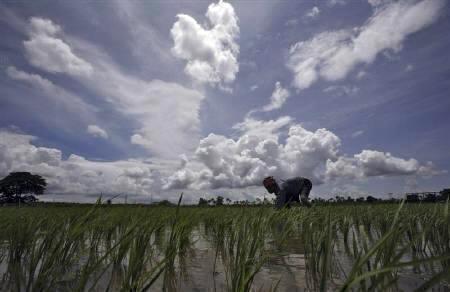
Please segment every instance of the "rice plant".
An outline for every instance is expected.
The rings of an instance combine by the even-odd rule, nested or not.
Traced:
[[[412,277],[417,285],[410,289],[423,291],[433,288],[448,288],[450,279],[450,237],[449,204],[391,204],[328,206],[316,206],[308,209],[295,207],[288,210],[277,211],[267,206],[253,207],[232,206],[210,207],[172,207],[125,205],[103,205],[100,201],[95,205],[37,205],[33,207],[2,207],[0,211],[0,291],[142,291],[151,290],[178,291],[195,291],[201,284],[214,291],[274,291],[286,284],[286,279],[279,266],[270,259],[290,256],[289,243],[295,238],[299,240],[304,258],[301,269],[306,282],[297,284],[309,291],[354,291],[399,291]],[[209,248],[201,254],[196,249],[197,240]],[[263,284],[257,275],[276,275]],[[202,264],[194,271],[192,264],[196,260]],[[196,277],[201,280],[194,283]]]

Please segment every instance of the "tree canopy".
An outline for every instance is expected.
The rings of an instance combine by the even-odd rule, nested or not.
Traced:
[[[0,192],[5,196],[12,196],[19,197],[25,194],[32,194],[39,195],[43,194],[46,188],[47,184],[44,178],[39,175],[34,175],[28,172],[12,172],[4,178],[0,180]]]

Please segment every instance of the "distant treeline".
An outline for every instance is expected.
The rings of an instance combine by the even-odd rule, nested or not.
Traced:
[[[371,195],[365,197],[351,198],[353,197],[336,196],[333,198],[326,199],[320,198],[315,198],[311,200],[312,203],[319,204],[334,204],[357,203],[394,203],[399,202],[404,198],[400,199],[392,198],[386,199],[378,198]],[[274,203],[274,198],[270,199],[266,198],[262,199],[258,198],[254,201],[243,200],[237,201],[233,201],[227,198],[220,196],[208,199],[200,198],[198,204],[200,206],[211,206],[232,205],[268,205]],[[412,203],[427,202],[444,202],[448,200],[450,196],[450,189],[444,189],[439,192],[433,192],[411,193],[405,194],[406,198],[406,202]]]

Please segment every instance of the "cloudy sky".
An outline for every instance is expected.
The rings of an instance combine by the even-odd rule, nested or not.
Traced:
[[[285,1],[117,1],[5,1],[0,3],[0,177],[12,171],[29,171],[43,175],[49,184],[45,200],[92,202],[98,195],[127,194],[130,201],[173,200],[184,190],[186,202],[196,202],[200,196],[224,195],[234,200],[253,199],[265,195],[260,181],[267,175],[283,178],[306,176],[314,182],[312,197],[376,195],[380,197],[412,191],[437,191],[450,186],[450,50],[450,9],[447,0],[397,1],[373,0]]]

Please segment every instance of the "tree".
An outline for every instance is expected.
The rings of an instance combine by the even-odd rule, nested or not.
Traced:
[[[208,205],[208,201],[206,199],[202,198],[200,198],[199,201],[198,205],[201,206],[206,206]]]
[[[436,195],[432,193],[428,193],[423,200],[425,202],[435,202],[437,201],[437,197]]]
[[[420,202],[420,199],[418,194],[407,194],[406,198],[406,202]]]
[[[34,201],[37,199],[31,194],[38,195],[42,195],[46,188],[47,184],[44,178],[39,175],[34,175],[28,172],[12,172],[7,176],[0,181],[0,193],[2,193],[3,201],[8,202],[27,202]],[[27,196],[22,196],[25,194],[30,194]]]
[[[335,199],[336,197],[336,202],[339,203],[341,203],[345,201],[345,198],[342,196],[336,196]]]
[[[360,197],[356,199],[356,202],[362,203],[360,202],[365,202],[365,198],[364,197]]]
[[[444,190],[440,191],[440,199],[444,201],[445,201],[450,198],[450,189],[448,188],[446,189],[442,189]]]
[[[216,206],[222,206],[224,201],[224,198],[222,196],[218,196],[216,200]]]
[[[369,195],[368,197],[367,195],[366,202],[371,203],[378,201],[378,199],[374,197]]]
[[[174,206],[176,205],[172,203],[168,200],[163,200],[156,203],[159,206],[164,206],[169,207]]]

